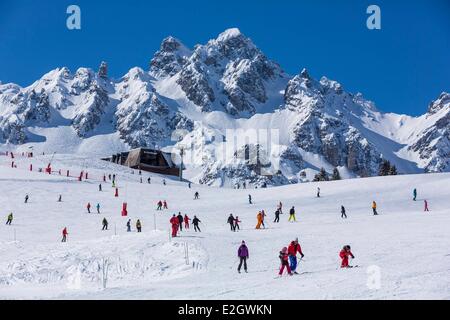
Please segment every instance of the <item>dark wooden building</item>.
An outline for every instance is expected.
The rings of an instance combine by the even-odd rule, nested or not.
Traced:
[[[102,159],[103,160],[109,161],[135,169],[167,175],[179,176],[180,172],[180,168],[175,165],[172,160],[171,153],[163,152],[163,151],[146,148],[136,148],[138,149],[133,149],[127,152],[123,152],[112,155],[111,157]]]

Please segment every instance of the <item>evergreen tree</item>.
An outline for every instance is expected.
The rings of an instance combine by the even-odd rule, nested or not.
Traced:
[[[391,166],[389,171],[389,175],[397,175],[397,170],[395,165],[394,165],[392,166]]]
[[[389,175],[389,173],[391,166],[390,162],[387,160],[383,159],[380,165],[378,175],[380,176],[384,176]]]
[[[335,180],[341,180],[341,177],[339,172],[337,168],[335,168],[333,169],[332,178],[330,179]]]
[[[328,175],[324,168],[322,167],[320,170],[320,172],[316,174],[313,180],[314,181],[328,181],[329,179]]]

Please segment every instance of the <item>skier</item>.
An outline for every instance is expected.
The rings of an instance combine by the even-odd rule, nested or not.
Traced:
[[[185,229],[189,229],[189,222],[191,219],[186,215],[188,214],[185,214],[184,219]]]
[[[257,222],[256,229],[260,229],[262,222],[262,214],[260,210],[257,215]]]
[[[164,200],[163,203],[163,209],[168,209],[168,206],[166,200]]]
[[[289,212],[290,215],[289,216],[288,222],[292,221],[291,220],[291,219],[295,222],[296,222],[295,211],[295,209],[293,205]]]
[[[191,186],[191,182],[188,182],[188,187],[190,190]]]
[[[239,223],[241,222],[238,217],[237,215],[234,220],[234,231],[235,231],[237,230],[235,229],[240,230]]]
[[[127,225],[127,232],[131,232],[131,220],[130,218],[127,222],[126,227]]]
[[[108,179],[111,180],[111,174],[108,174]]]
[[[182,214],[181,216],[181,212],[180,211],[177,217],[179,224],[178,223],[180,231],[182,231],[182,227],[183,221],[184,220]]]
[[[58,200],[58,202],[62,202],[62,195],[59,195]]]
[[[101,193],[102,190],[102,184],[99,184],[98,189]]]
[[[166,181],[167,180],[163,179],[163,185],[166,185]]]
[[[176,237],[177,235],[179,221],[175,214],[172,215],[174,216],[170,219],[169,223],[170,221],[172,228],[172,237]]]
[[[288,258],[287,247],[283,247],[281,251],[280,252],[279,257],[281,264],[279,275],[281,276],[285,268],[286,268],[289,275],[292,276],[292,273],[288,262]]]
[[[102,231],[104,230],[108,230],[108,222],[105,217],[102,222],[103,228],[102,226]]]
[[[347,218],[345,207],[342,205],[341,206],[341,218]]]
[[[280,210],[278,207],[277,210],[275,212],[275,218],[273,222],[275,223],[279,223],[279,220]]]
[[[64,227],[63,231],[62,232],[63,237],[62,238],[62,242],[66,242],[67,240],[68,230],[67,232],[67,227]]]
[[[198,224],[202,222],[194,215],[194,217],[192,221],[193,223],[195,232],[197,232],[197,229],[200,233],[201,231],[199,227]]]
[[[429,211],[428,204],[427,200],[424,200],[424,211],[428,211],[427,212]]]
[[[148,184],[151,184],[151,178],[149,176],[147,180]]]
[[[161,200],[159,200],[157,204],[157,210],[162,210],[162,205],[163,205]]]
[[[242,266],[243,263],[244,267],[244,270],[247,274],[247,265],[246,261],[249,257],[248,247],[246,246],[245,241],[242,241],[242,242],[238,250],[238,257],[240,260],[240,262],[238,268],[238,272],[239,274]]]
[[[13,214],[12,212],[7,216],[7,220],[6,225],[11,225],[13,218]]]
[[[417,193],[416,187],[415,189],[414,187],[413,194],[413,201],[416,201]]]
[[[317,197],[320,197],[320,189],[321,188],[317,187]]]
[[[194,195],[194,200],[197,199],[199,199],[199,193],[196,191]]]
[[[91,204],[88,202],[87,206],[86,207],[89,214],[90,212]]]
[[[249,193],[248,198],[249,204],[252,204],[252,198],[250,194]]]
[[[136,228],[138,233],[139,232],[140,234],[141,230],[141,226],[142,228],[140,220],[138,219],[136,223]]]
[[[377,210],[377,205],[375,201],[373,201],[372,206],[373,211],[373,215],[378,215],[377,211],[376,208]]]
[[[116,177],[116,176],[114,173],[112,176],[112,179],[115,183]]]
[[[96,206],[97,212],[99,215],[100,213],[100,205],[98,202]]]
[[[264,222],[264,218],[265,220],[266,215],[264,210],[261,210],[261,223],[264,229],[266,228]]]
[[[349,266],[349,257],[354,258],[354,256],[351,251],[351,247],[349,245],[345,245],[339,254],[340,258],[342,259],[341,268],[349,268],[352,266]]]
[[[140,183],[143,183],[142,177],[140,177]]]
[[[282,214],[282,203],[281,200],[277,206],[277,210],[278,209],[280,214]]]
[[[24,203],[27,203],[29,198],[28,194],[26,194]]]
[[[235,219],[232,214],[230,214],[227,220],[227,223],[230,224],[230,229],[231,231],[235,231],[235,227],[234,222],[235,224]]]
[[[116,187],[115,180],[113,180],[112,183],[112,188],[115,188]]]
[[[244,180],[243,185],[243,189],[246,189],[246,182]]]
[[[296,257],[297,251],[301,256],[302,259],[304,257],[304,253],[303,255],[300,244],[298,242],[298,238],[297,238],[293,241],[292,241],[288,247],[288,254],[289,258],[290,266],[291,271],[295,274],[299,274],[296,272],[297,264],[297,255]]]

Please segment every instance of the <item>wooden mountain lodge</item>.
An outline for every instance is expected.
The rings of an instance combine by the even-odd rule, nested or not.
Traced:
[[[163,152],[163,151],[146,148],[136,148],[138,149],[133,149],[127,152],[123,152],[115,154],[110,157],[101,159],[103,160],[126,166],[134,169],[168,175],[179,176],[180,172],[180,168],[175,165],[172,161],[171,153]]]

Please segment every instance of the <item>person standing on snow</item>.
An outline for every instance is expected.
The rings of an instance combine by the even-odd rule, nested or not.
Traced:
[[[375,201],[373,201],[372,206],[373,211],[373,215],[378,215],[377,211],[376,208],[377,210],[377,205]]]
[[[98,202],[96,206],[97,212],[99,215],[100,213],[100,205]]]
[[[197,199],[199,199],[199,193],[197,190],[194,195],[194,200]]]
[[[288,221],[289,223],[292,219],[295,223],[296,222],[295,211],[295,209],[293,205],[289,212],[289,217]]]
[[[108,230],[108,222],[105,217],[102,222],[103,228],[102,226],[102,231],[104,230]]]
[[[235,231],[237,230],[235,229],[240,230],[239,223],[241,222],[238,217],[237,215],[234,220],[234,231]]]
[[[339,254],[340,258],[342,259],[341,268],[349,268],[352,266],[349,266],[349,258],[350,256],[353,260],[354,259],[354,255],[352,254],[350,245],[345,245]]]
[[[151,184],[151,179],[152,178],[148,177],[147,182],[149,184]]]
[[[163,185],[166,185],[166,180],[164,178],[162,182],[163,182]]]
[[[191,219],[186,215],[188,214],[185,214],[184,219],[185,229],[189,229],[189,222]]]
[[[176,237],[177,235],[179,221],[175,214],[173,214],[172,218],[168,221],[171,223],[172,233],[172,237]]]
[[[320,197],[320,187],[317,187],[317,197]]]
[[[177,217],[179,223],[179,227],[180,231],[182,231],[182,227],[183,221],[184,220],[182,214],[181,216],[181,212],[180,211]]]
[[[429,210],[428,205],[428,201],[426,200],[424,200],[424,211],[428,212]]]
[[[139,218],[136,222],[136,226],[137,232],[139,232],[140,234],[142,226],[140,221]]]
[[[191,186],[191,182],[188,182],[188,187],[190,190]]]
[[[258,229],[260,229],[262,222],[262,214],[260,210],[257,215],[257,224],[255,228]]]
[[[278,207],[277,210],[275,212],[275,218],[273,222],[275,223],[279,223],[279,218],[280,220],[279,216],[280,214],[280,210]]]
[[[7,217],[6,225],[11,225],[11,224],[13,220],[13,213],[11,212]]]
[[[68,230],[67,232],[67,227],[64,227],[63,232],[62,230],[62,234],[63,238],[62,236],[62,241],[60,242],[66,242],[67,240]]]
[[[342,205],[341,206],[341,218],[347,218],[345,207]]]
[[[252,198],[250,194],[249,193],[248,198],[249,204],[252,204]]]
[[[231,213],[230,212],[229,218],[228,216],[227,222],[230,226],[230,229],[231,231],[235,231],[235,219]]]
[[[304,257],[304,253],[303,255],[300,244],[298,242],[298,238],[295,239],[295,240],[291,242],[288,248],[288,254],[290,265],[291,272],[295,273],[293,274],[299,274],[296,272],[297,264],[297,255],[296,257],[297,251],[301,256],[302,259]]]
[[[289,275],[292,276],[292,273],[289,265],[288,258],[287,247],[283,247],[279,254],[279,257],[281,264],[279,272],[279,276],[281,276],[282,275],[285,268],[286,268]]]
[[[27,203],[29,198],[29,196],[27,193],[25,197],[24,203]]]
[[[277,210],[278,209],[280,214],[282,214],[282,203],[281,200],[277,206]]]
[[[198,232],[202,232],[201,231],[198,225],[198,224],[202,222],[194,215],[194,217],[192,221],[193,223],[195,232],[197,232],[198,229]]]
[[[98,187],[98,191],[101,192],[102,190],[102,184],[100,183]]]
[[[164,200],[163,203],[163,209],[168,209],[168,206],[166,200]]]
[[[127,222],[126,227],[127,225],[127,232],[131,232],[131,220],[130,218]]]
[[[57,203],[58,202],[62,202],[62,195],[59,195]]]
[[[162,206],[163,204],[161,200],[159,200],[157,204],[157,209],[155,210],[162,210]]]
[[[86,207],[89,214],[90,213],[92,213],[90,211],[91,205],[88,201],[88,203]]]
[[[416,201],[417,194],[417,190],[418,189],[414,188],[413,193],[413,201]]]
[[[238,257],[240,260],[240,262],[238,268],[238,272],[239,274],[242,266],[243,264],[244,266],[244,270],[247,274],[247,264],[246,262],[249,257],[249,253],[248,248],[243,240],[239,248],[238,249]]]
[[[264,210],[261,210],[261,224],[265,230],[265,227],[266,229],[264,222],[264,218],[265,220],[266,215]]]

